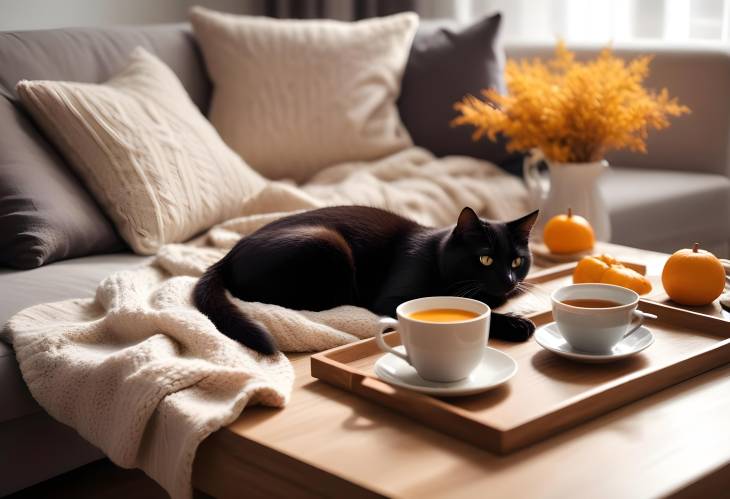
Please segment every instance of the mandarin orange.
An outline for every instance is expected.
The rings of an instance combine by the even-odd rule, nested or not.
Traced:
[[[669,257],[662,271],[662,282],[666,292],[672,300],[680,304],[692,306],[699,306],[711,303],[722,294],[725,286],[725,272],[721,263],[712,253],[700,249],[698,243],[694,243],[693,248],[679,250]]]
[[[552,217],[547,223],[544,228],[543,235],[543,241],[550,251],[557,254],[563,254],[576,253],[592,249],[595,243],[595,238],[593,230],[590,224],[584,217],[573,214],[569,207],[567,214],[563,214]]]

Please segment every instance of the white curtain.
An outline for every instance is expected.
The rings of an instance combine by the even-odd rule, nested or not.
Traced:
[[[451,18],[460,23],[467,23],[475,18],[493,11],[501,11],[504,15],[504,35],[507,42],[534,41],[553,41],[559,36],[570,42],[626,42],[646,40],[659,40],[675,43],[730,43],[730,0],[445,0],[419,0],[417,4],[419,12],[424,18]]]

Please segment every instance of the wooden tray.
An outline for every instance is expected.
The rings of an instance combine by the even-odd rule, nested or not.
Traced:
[[[374,362],[383,354],[371,338],[313,355],[311,359],[312,376],[399,411],[436,429],[496,453],[508,453],[541,440],[580,423],[706,371],[730,362],[730,322],[721,319],[642,299],[639,309],[658,315],[659,319],[648,324],[655,336],[655,343],[641,354],[612,364],[580,364],[557,356],[543,349],[533,340],[518,345],[490,339],[489,345],[507,353],[517,361],[520,370],[508,383],[492,391],[475,396],[442,399],[396,387],[379,380],[373,373]],[[567,267],[533,276],[548,290],[571,274]],[[538,326],[553,320],[550,311],[530,315]],[[399,333],[391,333],[385,336],[390,345],[400,345]]]

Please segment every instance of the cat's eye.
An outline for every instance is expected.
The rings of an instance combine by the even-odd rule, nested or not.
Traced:
[[[521,257],[517,257],[512,261],[511,266],[514,270],[515,269],[521,266],[523,262],[523,258]]]
[[[481,264],[485,266],[489,266],[492,265],[493,261],[493,258],[487,255],[483,255],[479,257]]]

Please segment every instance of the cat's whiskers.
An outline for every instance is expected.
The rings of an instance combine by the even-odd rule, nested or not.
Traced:
[[[533,296],[539,296],[539,294],[543,293],[543,288],[536,284],[522,281],[518,282],[514,289],[508,294],[508,297],[513,297],[522,294]]]
[[[470,285],[472,286],[462,288],[457,292],[457,296],[468,297],[474,295],[478,292],[480,288],[475,285]]]
[[[454,283],[447,288],[448,292],[456,296],[467,297],[475,296],[479,294],[484,288],[484,283],[476,280],[465,280]]]
[[[549,295],[551,292],[551,290],[540,284],[527,282],[524,282],[520,284],[524,285],[526,290],[532,294]]]
[[[447,292],[454,296],[479,298],[486,290],[486,283],[476,280],[463,280],[452,284],[447,288]],[[536,296],[542,293],[543,287],[537,284],[528,282],[521,281],[516,284],[514,289],[508,293],[507,297],[512,297],[521,294],[526,294]]]
[[[535,291],[543,293],[547,292],[544,286],[540,284],[535,283],[526,281],[520,281],[519,286],[524,290]]]
[[[478,299],[485,294],[486,286],[482,283],[480,283],[471,288],[469,293],[473,298]]]
[[[463,291],[468,288],[471,288],[475,286],[481,284],[475,280],[463,280],[452,284],[447,288],[447,292],[457,293],[457,294]]]

